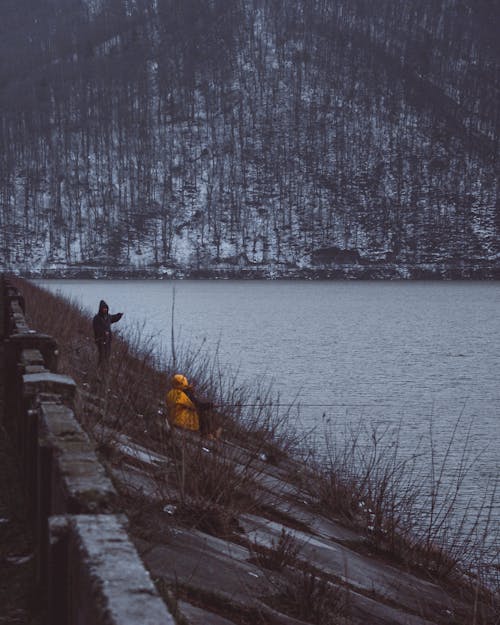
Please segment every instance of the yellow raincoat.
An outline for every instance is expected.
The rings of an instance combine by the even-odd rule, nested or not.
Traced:
[[[199,418],[195,405],[188,396],[185,391],[189,389],[189,385],[187,379],[182,374],[175,374],[172,379],[172,384],[173,388],[166,394],[166,402],[168,413],[168,420],[172,425],[186,429],[195,431],[199,431],[200,427]]]

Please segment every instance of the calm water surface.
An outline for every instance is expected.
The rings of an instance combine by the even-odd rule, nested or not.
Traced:
[[[400,450],[406,455],[413,453],[422,440],[432,439],[436,453],[443,455],[454,430],[456,439],[447,469],[448,478],[459,465],[465,445],[473,465],[467,476],[461,506],[479,507],[488,484],[498,479],[500,464],[500,283],[481,282],[179,281],[47,281],[39,282],[47,288],[78,300],[91,313],[96,313],[99,299],[106,299],[112,312],[126,312],[119,326],[124,333],[144,324],[144,332],[163,348],[169,349],[173,292],[175,287],[175,330],[177,343],[187,343],[217,355],[223,369],[238,370],[240,379],[250,385],[271,381],[282,402],[297,401],[300,409],[299,428],[319,430],[328,421],[340,432],[344,423],[363,423],[398,432]],[[496,498],[493,512],[500,525],[500,503]]]

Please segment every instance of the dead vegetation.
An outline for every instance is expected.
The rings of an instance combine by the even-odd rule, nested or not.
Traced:
[[[352,622],[348,617],[349,613],[349,595],[345,589],[335,585],[311,567],[306,566],[289,574],[287,579],[278,587],[278,591],[272,598],[273,605],[293,617],[317,625],[347,625]]]

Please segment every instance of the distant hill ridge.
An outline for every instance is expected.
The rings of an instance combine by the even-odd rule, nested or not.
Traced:
[[[215,274],[239,270],[284,275],[341,269],[347,264],[377,267],[385,261],[402,277],[408,267],[453,267],[455,276],[494,275],[500,264],[500,207],[498,181],[499,42],[495,34],[500,8],[487,0],[398,1],[242,0],[228,3],[224,0],[5,0],[0,25],[0,266],[5,269],[45,273],[92,267],[151,273]],[[324,255],[327,249],[340,249],[341,255]]]

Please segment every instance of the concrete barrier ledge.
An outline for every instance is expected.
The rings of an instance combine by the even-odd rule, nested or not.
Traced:
[[[118,495],[97,456],[92,442],[76,418],[73,411],[77,390],[76,382],[68,376],[57,374],[58,346],[52,337],[29,329],[24,316],[24,298],[14,289],[10,288],[2,276],[0,283],[0,327],[3,343],[5,379],[5,422],[10,428],[20,456],[37,543],[37,579],[41,602],[47,609],[46,625],[175,625],[175,621],[156,589],[126,531],[126,516],[116,514],[119,510]]]
[[[20,328],[7,336],[6,340],[6,344],[9,354],[9,358],[11,362],[20,362],[22,350],[39,350],[43,357],[44,363],[46,368],[53,372],[57,372],[58,357],[59,353],[57,344],[54,338],[48,335],[34,331],[23,325],[22,332]]]
[[[22,349],[21,358],[21,364],[25,366],[25,367],[30,366],[44,366],[44,360],[42,355],[39,349],[32,348]]]
[[[57,625],[64,623],[89,623],[99,625],[175,625],[175,621],[160,597],[129,538],[124,525],[126,518],[122,515],[80,515],[63,517],[52,517],[50,521],[51,551],[50,563],[53,575],[67,580],[66,606],[53,604],[54,612],[52,621]],[[61,542],[66,546],[57,550]]]
[[[99,461],[89,438],[77,421],[72,410],[66,406],[61,404],[42,402],[39,407],[39,417],[38,432],[40,451],[40,456],[47,458],[41,489],[49,487],[50,497],[50,508],[47,514],[76,513],[100,513],[117,511],[117,494],[102,465]]]
[[[41,371],[43,372],[29,373],[22,375],[23,389],[23,395],[27,398],[33,398],[40,393],[46,393],[57,394],[71,403],[73,402],[76,394],[76,384],[74,380],[68,376],[52,373],[49,371]]]

